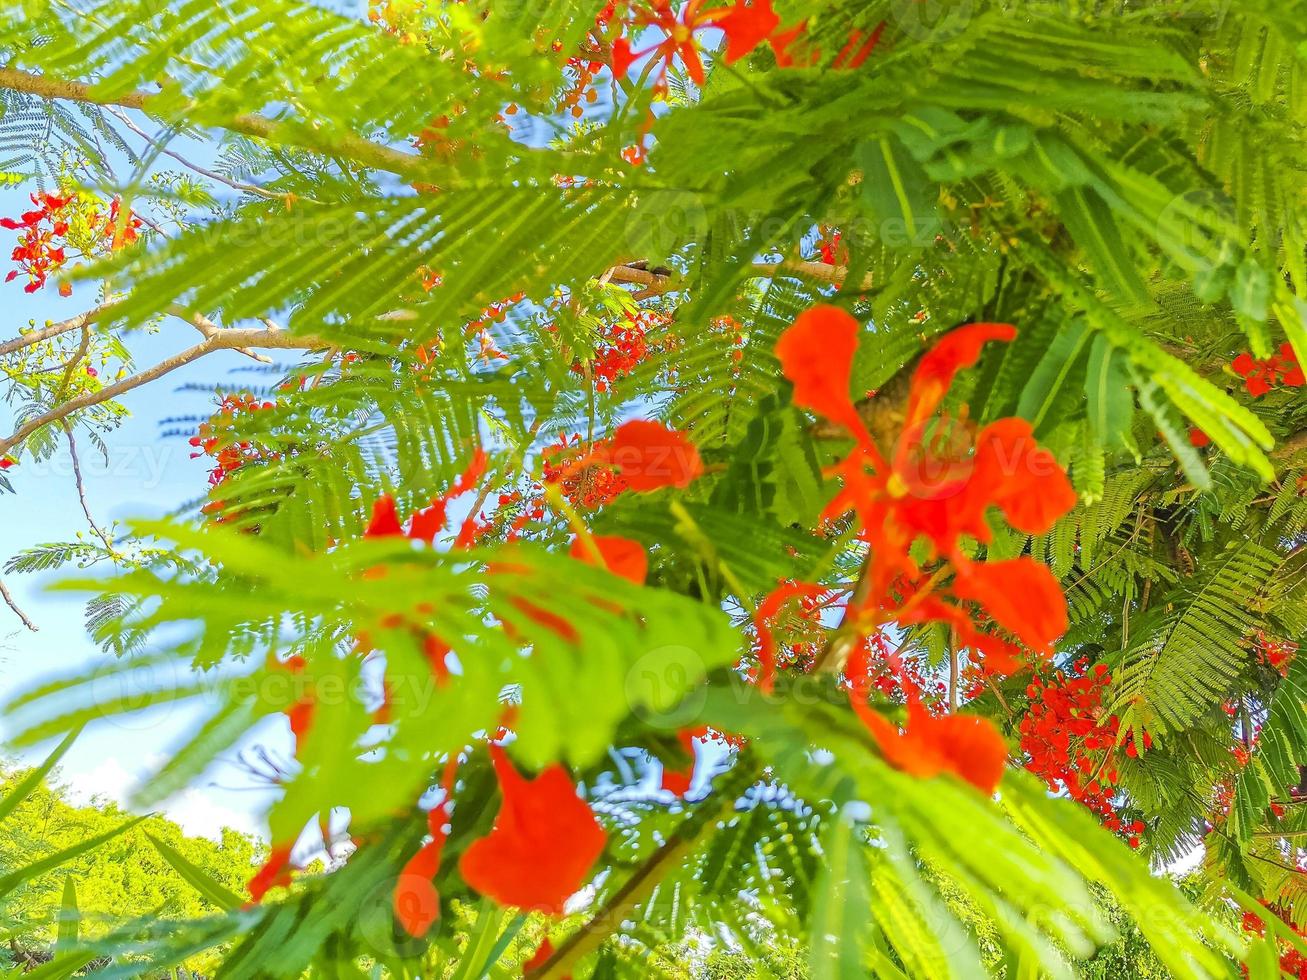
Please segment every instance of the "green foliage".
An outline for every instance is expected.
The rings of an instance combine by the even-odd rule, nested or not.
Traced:
[[[312,354],[267,369],[267,407],[229,419],[228,445],[259,450],[219,479],[201,514],[13,555],[5,573],[113,567],[69,585],[91,594],[86,625],[116,658],[91,674],[60,678],[11,699],[16,739],[36,742],[98,717],[203,695],[212,713],[140,794],[148,805],[174,794],[260,721],[313,708],[270,822],[279,844],[343,806],[364,845],[341,867],[255,909],[240,908],[249,842],[204,851],[156,822],[92,831],[73,868],[127,845],[148,878],[114,892],[81,873],[68,887],[58,969],[100,953],[163,969],[223,951],[222,975],[509,975],[533,950],[541,925],[480,899],[457,874],[457,857],[492,824],[498,797],[480,743],[505,724],[524,768],[566,763],[611,833],[584,914],[549,931],[578,976],[985,976],[1233,976],[1244,951],[1219,909],[1227,885],[1293,910],[1302,886],[1305,656],[1272,664],[1265,643],[1307,643],[1306,403],[1290,386],[1253,398],[1230,366],[1240,352],[1266,359],[1286,343],[1307,363],[1303,5],[959,3],[920,17],[914,4],[778,2],[784,23],[808,16],[797,65],[783,69],[765,45],[695,85],[675,71],[656,113],[647,87],[600,74],[595,104],[573,123],[560,70],[607,61],[613,37],[584,3],[398,4],[373,11],[390,30],[295,0],[10,2],[1,21],[0,165],[82,174],[166,227],[78,272],[114,299],[90,326],[3,355],[16,425],[61,413],[98,439],[124,411],[68,372],[94,355],[133,369],[126,338],[168,316],[217,333],[278,320],[260,342]],[[839,303],[864,324],[851,390],[866,426],[887,449],[900,440],[907,375],[930,341],[960,322],[1012,322],[1020,335],[958,378],[947,411],[982,423],[1019,415],[1070,473],[1080,504],[1044,536],[997,530],[975,557],[1035,557],[1062,581],[1071,618],[1056,663],[1086,659],[1112,673],[1103,712],[1118,719],[1119,807],[1145,822],[1144,857],[1165,862],[1204,842],[1206,893],[1192,903],[1077,808],[1012,770],[994,803],[949,776],[923,781],[886,764],[830,676],[791,678],[772,699],[739,681],[753,665],[751,611],[779,581],[816,581],[855,593],[867,548],[845,523],[820,524],[846,440],[794,407],[774,351],[779,333],[816,302]],[[690,487],[577,506],[538,492],[561,438],[585,449],[637,414],[689,433],[706,466]],[[464,756],[440,874],[441,926],[424,942],[397,932],[389,897],[426,824],[412,809],[449,758]],[[375,500],[389,493],[403,518],[445,493],[481,447],[491,459],[471,507],[489,526],[477,547],[361,538]],[[750,738],[739,754],[717,746],[715,784],[674,803],[635,772],[675,758],[675,732],[706,725]],[[640,541],[651,559],[645,587],[559,554],[591,531]],[[7,878],[44,930],[69,878],[24,879],[64,837],[6,855]],[[1017,734],[1030,699],[1022,676],[991,678],[967,706]],[[613,378],[600,373],[608,328],[657,315],[649,351]],[[945,677],[955,655],[938,630],[894,637]],[[40,461],[60,448],[51,423],[6,447]],[[176,135],[210,143],[213,166],[198,168],[167,147]],[[840,64],[853,30],[881,38],[863,64]],[[155,127],[148,150],[130,150],[117,125]],[[789,619],[779,625],[789,654],[814,641]],[[1274,973],[1274,945],[1259,944],[1250,964]],[[165,151],[205,180],[159,171]],[[110,924],[123,907],[165,918]],[[647,165],[622,153],[653,138]],[[838,228],[838,256],[813,243]]]

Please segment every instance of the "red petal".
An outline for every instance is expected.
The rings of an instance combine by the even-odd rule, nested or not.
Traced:
[[[1029,557],[1008,560],[955,563],[958,573],[951,589],[959,599],[976,601],[997,624],[1035,651],[1046,652],[1065,632],[1068,624],[1066,602],[1059,583],[1048,566]]]
[[[974,472],[967,492],[972,501],[984,500],[1000,508],[1012,527],[1030,534],[1041,534],[1050,530],[1057,520],[1075,506],[1077,497],[1064,471],[1053,455],[1035,442],[1029,422],[1018,418],[1005,418],[990,424],[978,435]],[[981,540],[989,539],[986,531]]]
[[[611,64],[614,77],[619,79],[625,77],[637,56],[633,53],[629,41],[625,38],[619,38],[613,42],[611,56]]]
[[[849,39],[833,63],[834,69],[843,69],[854,70],[860,67],[874,51],[886,25],[882,20],[864,40],[863,32],[855,28],[851,33]]]
[[[646,581],[648,565],[647,553],[642,545],[637,542],[617,536],[594,536],[591,540],[598,551],[607,570],[642,586]],[[570,556],[589,564],[596,564],[590,549],[579,537],[573,541],[569,551]]]
[[[1242,376],[1246,376],[1251,373],[1255,366],[1255,362],[1250,353],[1244,352],[1237,356],[1231,365],[1234,372]]]
[[[870,438],[849,394],[854,356],[858,346],[860,327],[857,320],[844,310],[827,304],[812,308],[799,315],[793,324],[780,337],[775,347],[784,375],[794,385],[793,402],[847,428],[852,435],[869,442]]]
[[[394,499],[388,495],[383,495],[374,503],[371,520],[364,532],[364,538],[403,536],[403,531],[398,518]]]
[[[652,421],[634,420],[621,425],[603,450],[603,456],[609,463],[618,467],[629,488],[637,492],[647,492],[670,486],[684,488],[702,473],[702,462],[697,449],[684,434]]]
[[[692,765],[684,770],[670,770],[664,767],[661,777],[660,788],[671,793],[678,797],[683,797],[690,788],[692,784],[694,769]]]
[[[887,720],[871,709],[862,707],[858,712],[890,765],[906,773],[923,778],[930,778],[943,773],[952,773],[969,782],[989,796],[995,791],[1005,768],[1007,751],[1002,737],[991,722],[978,716],[953,714],[934,718],[916,700],[908,704],[908,722],[906,730],[901,733]]]
[[[990,323],[976,323],[962,326],[945,335],[924,355],[912,378],[905,423],[907,429],[932,415],[945,395],[958,371],[975,363],[984,344],[991,340],[1011,341],[1016,335],[1016,328],[1010,324]]]
[[[726,14],[715,21],[715,25],[723,31],[728,41],[724,59],[728,65],[747,55],[772,34],[781,22],[772,8],[771,0],[759,0],[747,6],[744,0],[736,0],[735,4]]]
[[[579,633],[569,620],[522,597],[514,597],[510,600],[512,605],[534,622],[554,633],[566,642],[575,644],[579,638]]]
[[[490,747],[503,797],[502,805],[491,832],[470,844],[459,862],[463,878],[472,888],[502,904],[553,914],[560,914],[567,899],[581,888],[606,844],[606,835],[586,803],[579,798],[570,777],[560,764],[551,766],[534,779],[522,778],[499,746]]]
[[[271,888],[288,886],[291,882],[290,871],[288,866],[292,847],[287,844],[274,846],[264,864],[247,883],[247,889],[254,902],[259,902]]]
[[[530,959],[525,962],[522,967],[524,974],[528,974],[544,965],[554,953],[554,948],[548,938],[545,938]]]
[[[446,510],[446,501],[442,498],[438,498],[428,507],[415,513],[411,520],[409,529],[407,533],[409,538],[431,544],[437,534],[444,528],[447,519]]]

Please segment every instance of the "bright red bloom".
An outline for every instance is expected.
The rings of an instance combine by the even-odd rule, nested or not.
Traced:
[[[1283,343],[1276,354],[1265,360],[1255,360],[1249,352],[1241,353],[1231,364],[1232,370],[1244,378],[1246,390],[1254,399],[1263,396],[1278,386],[1299,387],[1307,383],[1307,378],[1298,362],[1291,344]]]
[[[792,326],[783,333],[775,347],[784,375],[794,385],[793,402],[845,427],[856,437],[869,439],[865,427],[850,398],[850,390],[853,360],[858,344],[859,324],[852,315],[834,306],[818,305],[799,315]]]
[[[861,422],[848,392],[858,333],[856,321],[832,307],[819,307],[800,316],[776,344],[783,371],[794,384],[794,402],[846,428],[857,441],[852,451],[833,468],[844,484],[823,512],[829,520],[853,511],[869,548],[866,603],[848,612],[863,626],[941,622],[952,628],[960,642],[984,654],[986,670],[1006,674],[1020,665],[1019,650],[1005,639],[980,632],[966,603],[974,602],[997,626],[1040,651],[1047,651],[1066,626],[1065,600],[1052,573],[1033,562],[979,564],[969,560],[961,546],[964,537],[986,544],[993,536],[985,516],[996,506],[1016,529],[1032,534],[1045,533],[1077,498],[1058,461],[1035,442],[1029,422],[1013,418],[998,420],[975,434],[969,422],[934,415],[958,371],[975,363],[986,341],[1012,339],[1016,329],[1008,324],[970,324],[948,334],[923,356],[912,378],[905,411],[907,425],[889,462]],[[920,537],[929,543],[927,559],[946,563],[926,576],[910,552]],[[951,597],[946,590],[949,563],[954,573]],[[1026,589],[1014,603],[1011,587]]]
[[[645,584],[648,568],[648,558],[644,547],[637,542],[617,536],[594,536],[590,539],[599,552],[604,567],[609,571],[638,585]],[[590,564],[597,564],[590,550],[579,536],[573,542],[569,550],[571,557]]]
[[[261,901],[265,894],[273,887],[288,887],[291,883],[291,874],[289,864],[291,852],[291,844],[283,844],[272,848],[266,861],[247,883],[247,889],[254,903]]]
[[[563,766],[555,764],[533,779],[523,778],[499,746],[492,745],[490,751],[504,800],[489,834],[471,843],[459,862],[464,880],[477,891],[504,905],[560,915],[567,898],[579,890],[605,846],[607,836],[587,804],[577,796],[575,787]]]
[[[1207,434],[1197,427],[1191,427],[1188,434],[1190,444],[1196,448],[1203,448],[1211,444],[1211,439]]]
[[[706,76],[698,42],[695,37],[696,32],[712,27],[716,10],[702,11],[704,0],[689,0],[681,6],[679,17],[670,0],[649,0],[649,6],[636,10],[635,25],[637,29],[654,28],[662,32],[664,39],[638,52],[632,51],[628,40],[620,39],[614,44],[613,61],[614,73],[620,77],[619,68],[629,69],[631,63],[653,52],[663,63],[655,84],[660,87],[666,86],[666,74],[679,54],[691,79],[698,85],[705,84]]]
[[[978,562],[954,562],[957,573],[951,589],[955,598],[976,601],[994,621],[1035,652],[1051,652],[1052,644],[1065,633],[1067,626],[1067,610],[1059,583],[1048,566],[1028,556],[1013,559]]]
[[[447,523],[447,507],[451,500],[473,489],[484,474],[487,466],[487,455],[478,447],[467,469],[457,477],[446,492],[435,497],[428,507],[414,513],[406,533],[399,519],[395,502],[389,495],[384,495],[374,502],[371,521],[363,533],[365,538],[404,536],[430,544]],[[471,546],[475,531],[475,514],[469,514],[461,526],[454,545],[459,549]]]
[[[634,419],[621,425],[607,443],[596,449],[596,455],[605,462],[616,467],[629,489],[638,492],[648,492],[665,487],[683,488],[702,474],[702,462],[696,447],[684,434],[655,422]]]
[[[1010,341],[1016,337],[1016,328],[1010,324],[988,323],[975,323],[961,326],[943,336],[922,358],[913,374],[904,427],[909,428],[925,421],[938,407],[958,371],[975,364],[984,345],[991,340]]]
[[[731,64],[746,56],[761,43],[771,37],[779,26],[780,20],[772,8],[771,0],[756,0],[748,5],[744,0],[737,0],[725,15],[718,16],[714,24],[725,33],[727,41],[725,60],[727,64]]]
[[[978,716],[952,714],[939,717],[933,716],[916,700],[909,701],[907,726],[903,732],[878,713],[855,700],[855,707],[890,765],[899,770],[921,778],[930,778],[946,772],[960,777],[990,796],[996,790],[1006,765],[1007,750],[1003,738],[991,722]]]

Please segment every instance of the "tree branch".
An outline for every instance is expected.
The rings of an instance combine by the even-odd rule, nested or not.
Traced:
[[[0,580],[0,597],[10,609],[20,620],[27,629],[32,632],[38,632],[39,628],[35,625],[18,605],[12,596],[4,582]]]
[[[246,113],[234,115],[222,120],[209,120],[209,124],[263,140],[280,138],[331,155],[345,156],[367,167],[407,176],[425,169],[428,162],[416,154],[408,153],[349,134],[332,138],[319,131],[317,140],[307,141],[304,129],[287,127],[279,121],[255,114]],[[0,68],[0,87],[48,98],[74,101],[104,106],[117,106],[137,110],[157,118],[166,118],[185,114],[194,108],[194,103],[170,98],[163,100],[156,94],[134,91],[111,97],[97,92],[93,86],[83,82],[61,80],[13,68]],[[157,108],[164,100],[169,108],[166,113]]]
[[[302,350],[318,349],[329,345],[317,338],[297,336],[285,330],[242,328],[217,330],[200,343],[168,358],[143,371],[95,391],[84,393],[24,422],[9,437],[0,439],[0,454],[4,454],[43,426],[59,421],[80,410],[115,398],[213,352],[221,350],[240,350],[254,347]]]
[[[848,274],[848,267],[804,260],[788,260],[780,263],[754,263],[750,269],[751,276],[758,278],[771,278],[782,276],[810,279],[839,286],[843,284]],[[604,275],[610,281],[640,285],[645,287],[634,295],[634,299],[647,299],[679,288],[682,282],[668,270],[648,270],[642,262],[633,262],[611,267]],[[861,289],[868,290],[872,289],[872,278],[868,276],[863,279]]]

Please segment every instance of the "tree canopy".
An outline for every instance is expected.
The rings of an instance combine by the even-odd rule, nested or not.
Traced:
[[[1133,3],[847,0],[618,0],[609,4],[370,0],[366,15],[290,0],[19,0],[0,18],[0,155],[33,207],[0,223],[15,236],[9,290],[59,293],[70,313],[0,340],[11,426],[0,437],[7,518],[25,508],[24,467],[90,443],[109,452],[133,391],[222,352],[237,352],[250,370],[214,376],[213,416],[181,421],[210,478],[170,519],[105,527],[83,493],[88,534],[12,555],[5,575],[66,568],[105,664],[10,698],[16,742],[30,745],[110,714],[203,697],[208,720],[138,794],[149,807],[185,786],[265,717],[281,718],[294,752],[278,770],[271,847],[238,908],[120,924],[86,948],[156,969],[220,948],[223,976],[384,973],[430,976],[684,976],[732,957],[816,977],[1091,977],[1145,961],[1174,978],[1307,975],[1307,659],[1296,654],[1307,633],[1307,228],[1304,224],[1307,12],[1299,2],[1176,0]],[[329,874],[296,874],[291,844],[346,812],[353,853]],[[138,364],[137,341],[147,329],[178,338],[175,355]],[[1199,854],[1200,867],[1182,893],[1163,870]],[[708,936],[708,960],[683,953]]]

